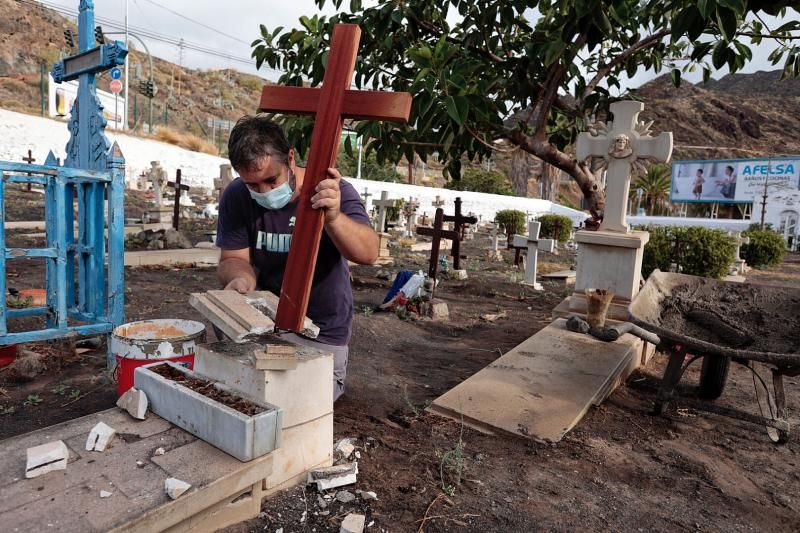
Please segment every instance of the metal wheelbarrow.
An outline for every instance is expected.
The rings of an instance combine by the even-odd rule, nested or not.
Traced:
[[[800,376],[800,289],[735,283],[655,270],[629,306],[631,322],[659,336],[661,341],[657,349],[670,354],[654,406],[654,414],[662,414],[673,397],[675,389],[686,369],[696,360],[702,359],[699,393],[702,403],[682,398],[681,403],[690,403],[694,408],[765,426],[771,441],[781,443],[788,441],[790,426],[784,390],[784,376]],[[744,365],[753,372],[757,399],[762,416],[713,404],[724,390],[731,361]],[[763,376],[771,372],[771,381]]]

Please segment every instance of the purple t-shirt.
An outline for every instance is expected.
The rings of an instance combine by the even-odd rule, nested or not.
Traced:
[[[220,248],[232,250],[251,248],[258,289],[280,294],[283,277],[295,222],[295,214],[298,201],[291,202],[279,210],[269,210],[262,207],[252,199],[244,182],[238,177],[226,187],[220,201],[216,243]],[[351,335],[353,312],[353,301],[348,264],[325,231],[323,232],[313,278],[307,315],[320,329],[318,341],[332,345],[342,346],[348,343]],[[342,179],[340,183],[341,201],[341,212],[357,222],[369,225],[370,221],[358,194],[351,184]]]

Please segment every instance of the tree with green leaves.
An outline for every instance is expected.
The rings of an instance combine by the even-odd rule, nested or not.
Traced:
[[[739,71],[752,57],[749,45],[773,38],[778,45],[771,57],[774,65],[784,58],[784,76],[800,76],[800,28],[795,3],[788,0],[448,0],[378,0],[368,8],[359,0],[349,0],[349,9],[330,17],[317,15],[300,18],[301,29],[261,28],[261,36],[252,43],[255,63],[284,71],[278,83],[316,86],[322,82],[334,23],[357,23],[363,31],[354,80],[356,87],[411,92],[414,98],[409,125],[364,121],[355,130],[369,141],[366,149],[375,151],[379,162],[434,157],[446,164],[445,172],[459,180],[462,157],[481,160],[499,149],[496,141],[505,140],[510,151],[523,150],[568,173],[580,186],[595,220],[602,219],[605,197],[589,161],[578,161],[567,151],[579,132],[585,130],[591,117],[607,113],[609,104],[618,98],[626,74],[630,77],[640,71],[669,72],[677,86],[683,72],[702,69],[704,78],[726,65],[731,72]],[[281,119],[291,140],[301,153],[309,147],[312,118],[283,115]],[[786,17],[790,22],[771,28],[763,19],[764,14]],[[342,10],[343,0],[314,0],[320,8],[329,3]]]

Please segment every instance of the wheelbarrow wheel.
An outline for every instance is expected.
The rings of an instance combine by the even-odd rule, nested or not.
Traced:
[[[699,393],[700,397],[707,400],[714,400],[720,397],[724,390],[730,366],[730,358],[716,355],[706,355],[703,360],[700,378]]]

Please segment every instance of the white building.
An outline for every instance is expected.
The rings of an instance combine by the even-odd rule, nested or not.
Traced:
[[[782,190],[771,193],[767,198],[764,218],[764,222],[783,235],[788,247],[791,251],[797,251],[800,234],[800,194],[800,190]],[[757,200],[754,204],[752,221],[757,223],[761,220],[762,204]]]

